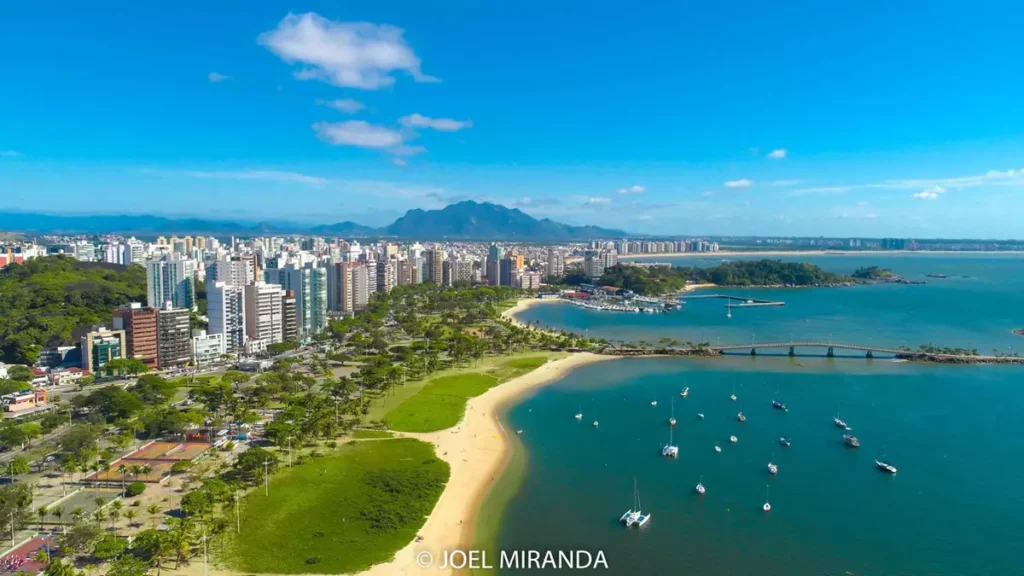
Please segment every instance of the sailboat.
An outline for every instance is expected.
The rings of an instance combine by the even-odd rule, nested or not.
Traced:
[[[778,466],[777,465],[772,463],[773,462],[769,462],[768,465],[768,469],[769,473],[773,475],[777,474],[778,470]]]
[[[731,395],[730,398],[732,401],[736,401],[737,399],[737,397],[735,391],[735,382],[733,385],[733,390]]]
[[[578,411],[575,416],[575,418],[577,421],[581,421],[583,416],[582,412],[581,407],[578,407]]]
[[[620,519],[620,522],[624,523],[628,528],[635,525],[639,527],[644,525],[650,518],[650,513],[644,515],[641,510],[639,495],[636,479],[634,477],[634,501],[633,508],[625,512]]]
[[[766,501],[763,506],[763,511],[767,512],[771,510],[771,506],[769,502],[769,498],[768,496],[769,492],[769,488],[767,484],[766,487]]]
[[[670,427],[670,438],[669,443],[664,446],[661,453],[663,457],[677,458],[678,456],[679,448],[673,444],[673,433],[674,429]]]
[[[701,495],[704,495],[706,491],[704,486],[702,483],[702,476],[701,476],[698,483],[695,488],[696,492]]]
[[[732,316],[731,310],[732,306],[728,304],[726,306],[727,310],[727,314],[726,316],[727,318],[731,318]]]
[[[677,421],[675,417],[674,416],[674,398],[672,401],[672,406],[671,411],[670,418],[668,421],[669,425],[674,427],[676,425]]]

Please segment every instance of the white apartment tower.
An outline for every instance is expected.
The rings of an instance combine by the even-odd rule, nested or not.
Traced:
[[[216,281],[208,288],[207,299],[207,313],[209,320],[209,334],[223,334],[225,348],[228,353],[234,353],[242,351],[244,344],[246,332],[246,314],[244,285],[234,285],[221,281]]]
[[[257,282],[244,287],[245,311],[245,325],[247,339],[264,340],[268,343],[277,343],[283,341],[283,319],[282,300],[286,291],[278,285]]]
[[[160,258],[146,261],[147,281],[147,303],[150,307],[163,308],[166,302],[170,301],[174,307],[192,309],[195,303],[194,280],[194,262],[179,257],[175,255],[165,256]]]

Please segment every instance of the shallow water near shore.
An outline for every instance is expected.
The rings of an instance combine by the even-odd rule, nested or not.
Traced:
[[[1024,475],[1013,425],[1024,404],[1017,382],[1024,373],[1019,368],[992,366],[924,366],[884,361],[802,359],[803,368],[787,358],[751,359],[628,359],[582,367],[509,411],[509,425],[521,430],[527,453],[527,475],[504,515],[497,543],[503,549],[603,549],[613,574],[668,573],[729,574],[950,574],[1013,573],[1017,570],[1015,546],[1024,536],[1020,521],[1024,506],[1017,487]],[[616,520],[631,505],[633,478],[637,477],[643,509],[653,517],[643,529],[626,529]],[[669,440],[668,420],[673,400],[678,421],[673,438],[680,451],[678,460],[661,458],[660,449]],[[832,419],[837,413],[852,426],[863,447],[846,449]],[[897,476],[886,475],[873,466],[877,456],[899,467]],[[788,413],[771,408],[774,397],[788,403]],[[708,494],[700,498],[693,489],[701,478]],[[780,467],[776,477],[766,471],[769,460]],[[772,511],[762,511],[768,485]],[[780,435],[792,438],[790,449],[778,444]],[[683,385],[692,388],[686,399],[678,397]],[[735,419],[739,409],[749,417],[744,424]],[[581,423],[572,417],[580,407],[585,415]],[[738,402],[728,400],[735,386]]]

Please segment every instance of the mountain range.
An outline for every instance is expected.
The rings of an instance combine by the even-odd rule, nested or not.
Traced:
[[[150,215],[53,215],[37,213],[0,212],[0,230],[6,231],[42,234],[131,234],[142,236],[177,234],[252,236],[276,234],[309,234],[326,236],[415,238],[428,240],[451,239],[500,240],[584,240],[626,236],[627,232],[593,226],[574,226],[546,219],[536,219],[517,209],[487,202],[464,201],[435,210],[412,209],[387,226],[375,228],[348,221],[325,225],[314,225],[292,222],[271,222],[241,223],[233,221],[192,218],[172,218]]]

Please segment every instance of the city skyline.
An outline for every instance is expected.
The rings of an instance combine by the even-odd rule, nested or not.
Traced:
[[[113,15],[70,4],[54,15],[32,4],[9,7],[0,27],[0,50],[21,56],[9,65],[8,80],[19,89],[0,94],[0,211],[42,211],[61,214],[118,213],[331,223],[348,220],[379,227],[412,208],[434,209],[464,199],[494,202],[569,224],[601,226],[657,235],[712,235],[994,238],[1020,237],[1014,214],[1024,206],[1024,115],[1015,104],[1024,95],[1019,81],[1003,78],[1022,51],[1010,30],[992,26],[984,9],[965,13],[953,6],[875,3],[791,9],[746,4],[742,8],[657,6],[630,14],[609,3],[423,6],[399,2],[357,3],[342,8],[329,3],[189,6],[131,6]],[[1002,6],[1001,18],[1011,21],[1021,7]],[[956,28],[956,42],[935,32]]]

